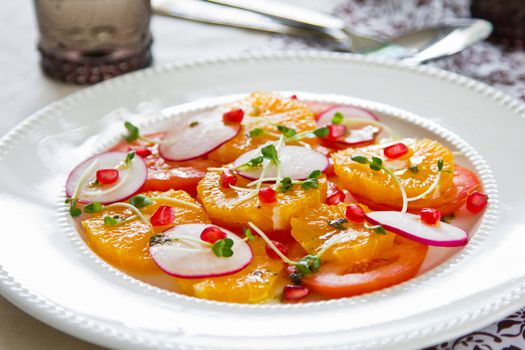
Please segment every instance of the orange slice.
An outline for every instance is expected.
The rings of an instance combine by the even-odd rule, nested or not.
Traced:
[[[149,255],[149,240],[152,235],[163,231],[170,227],[180,224],[191,223],[210,223],[204,210],[182,205],[177,205],[170,201],[159,199],[152,204],[143,208],[141,212],[147,216],[151,216],[156,211],[160,205],[169,205],[175,210],[175,222],[169,226],[152,228],[136,217],[130,209],[118,207],[95,213],[81,222],[87,242],[98,255],[111,264],[131,272],[147,272],[160,271]],[[161,197],[172,198],[199,205],[195,200],[185,192],[171,190],[166,192],[147,192],[143,194],[149,197]],[[116,215],[128,220],[116,226],[109,226],[104,224],[104,217],[109,216],[113,217]]]
[[[395,235],[388,231],[384,234],[379,234],[375,232],[364,228],[364,224],[360,223],[346,222],[342,225],[345,229],[338,229],[328,223],[341,219],[345,219],[346,204],[341,203],[337,205],[322,205],[318,208],[307,211],[301,215],[295,217],[291,220],[292,230],[291,234],[304,249],[310,254],[316,254],[327,244],[336,240],[342,239],[341,242],[328,249],[322,256],[322,260],[349,263],[359,262],[368,260],[379,255],[393,246]]]
[[[359,164],[350,158],[355,155],[364,155],[370,160],[372,156],[381,158],[386,166],[393,170],[399,178],[405,189],[408,197],[415,197],[426,191],[434,182],[438,173],[437,162],[443,159],[445,172],[443,172],[439,183],[439,189],[422,199],[409,203],[409,209],[425,207],[432,207],[442,204],[444,193],[453,186],[454,157],[451,151],[437,141],[426,139],[419,140],[408,138],[396,142],[401,142],[408,146],[409,152],[398,159],[390,160],[384,156],[383,149],[390,144],[383,144],[357,148],[349,148],[332,154],[335,172],[344,188],[361,198],[366,198],[370,202],[400,209],[402,205],[402,198],[401,193],[393,177],[382,170],[374,171],[366,164]],[[417,164],[416,174],[408,169]]]
[[[298,133],[315,129],[316,125],[313,114],[309,108],[300,101],[287,98],[282,98],[270,93],[254,93],[242,101],[232,105],[232,109],[237,108],[241,108],[246,112],[242,124],[242,129],[237,136],[209,154],[209,159],[224,164],[232,162],[245,152],[256,148],[270,140],[276,140],[276,136],[263,135],[250,137],[248,131],[258,128],[274,133],[278,133],[276,125],[283,125],[295,129]]]
[[[284,231],[290,229],[290,219],[295,215],[308,208],[315,207],[324,201],[326,194],[326,178],[323,176],[318,179],[318,188],[304,190],[298,185],[294,185],[292,189],[284,193],[277,193],[277,203],[267,204],[260,203],[256,194],[246,200],[242,200],[251,193],[240,191],[234,189],[221,187],[220,181],[221,171],[209,171],[197,187],[198,197],[213,222],[220,226],[239,228],[247,226],[247,222],[251,221],[265,232],[272,231]],[[250,181],[238,175],[237,187],[246,187]]]
[[[249,242],[254,254],[252,262],[243,270],[234,274],[227,276],[202,279],[183,279],[177,278],[176,282],[182,293],[204,299],[219,301],[239,303],[258,303],[274,297],[276,288],[280,284],[279,280],[285,278],[280,275],[284,264],[279,260],[269,259],[265,252],[265,244],[262,239],[256,238],[253,242]]]

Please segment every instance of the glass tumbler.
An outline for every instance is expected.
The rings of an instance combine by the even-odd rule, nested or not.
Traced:
[[[45,73],[53,78],[67,82],[79,84],[92,84],[118,75],[149,66],[152,61],[151,47],[152,39],[149,27],[151,15],[151,7],[150,0],[34,0],[40,36],[38,47],[41,54],[41,65]]]

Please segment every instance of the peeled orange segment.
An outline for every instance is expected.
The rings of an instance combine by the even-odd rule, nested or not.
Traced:
[[[175,213],[175,220],[172,225],[165,227],[157,227],[153,228],[142,221],[128,208],[117,207],[93,214],[81,222],[88,243],[98,255],[111,264],[131,272],[160,271],[149,255],[149,241],[152,235],[160,232],[174,225],[190,223],[208,223],[209,221],[204,210],[182,205],[175,205],[169,198],[177,199],[199,205],[185,191],[172,191],[165,192],[148,192],[143,194],[149,197],[166,197],[167,199],[158,199],[152,204],[143,208],[141,212],[147,216],[152,215],[160,205],[168,205],[172,207]],[[118,225],[109,226],[104,223],[105,216],[113,217],[117,216],[126,221]]]
[[[292,230],[291,234],[300,245],[310,254],[316,254],[326,245],[342,238],[341,242],[328,249],[322,257],[322,260],[348,263],[365,261],[379,255],[384,251],[392,247],[395,238],[394,234],[387,231],[385,234],[379,234],[375,232],[364,228],[364,223],[344,222],[339,229],[329,224],[339,219],[345,219],[346,204],[341,203],[337,205],[327,205],[323,204],[319,208],[306,211],[301,215],[296,216],[291,220]]]
[[[199,240],[204,229],[215,226],[204,224],[185,224],[178,225],[164,232],[161,237],[167,242],[151,245],[150,250],[150,254],[159,267],[166,273],[175,277],[192,279],[223,276],[233,274],[243,269],[251,262],[253,255],[250,246],[236,235],[228,230],[221,229],[233,243],[232,249],[233,255],[226,257],[220,257],[215,254],[211,247],[202,244],[194,240]],[[191,237],[193,240],[186,240]]]
[[[434,182],[438,174],[438,161],[443,159],[444,171],[441,176],[438,189],[424,198],[416,201],[409,202],[409,208],[420,208],[422,203],[429,207],[434,207],[443,204],[442,194],[446,193],[453,185],[454,158],[452,152],[437,141],[426,139],[419,140],[407,138],[395,142],[401,142],[408,146],[409,152],[401,157],[393,160],[386,158],[383,153],[383,149],[393,143],[375,145],[358,148],[350,148],[332,154],[335,173],[339,178],[342,186],[358,197],[364,197],[370,202],[395,208],[401,208],[403,202],[400,190],[393,177],[388,174],[383,170],[375,171],[370,169],[369,165],[357,163],[350,158],[359,154],[368,158],[377,157],[382,159],[384,165],[394,171],[399,178],[405,189],[408,197],[415,197],[425,192]],[[411,167],[418,167],[410,170]]]
[[[69,175],[66,185],[66,195],[71,198],[76,195],[78,202],[95,202],[110,203],[126,199],[140,189],[146,180],[147,176],[147,167],[141,157],[134,157],[131,161],[128,166],[120,167],[124,162],[127,156],[127,152],[107,152],[92,157],[78,165]],[[111,185],[94,185],[96,178],[95,174],[98,170],[105,169],[115,169],[119,168],[119,178],[117,182]],[[79,192],[74,193],[78,186]]]
[[[298,100],[280,97],[270,93],[254,93],[245,99],[233,105],[232,108],[240,108],[244,110],[245,114],[242,124],[242,129],[240,133],[231,140],[209,154],[209,159],[224,164],[232,162],[244,153],[250,150],[254,149],[271,140],[276,140],[278,136],[274,136],[266,134],[250,137],[249,132],[254,129],[260,128],[267,132],[278,134],[277,125],[283,125],[294,129],[299,133],[316,129],[316,124],[312,112],[305,104]]]
[[[265,252],[265,243],[261,238],[257,238],[252,242],[247,242],[251,247],[254,256],[250,264],[241,271],[231,275],[220,277],[215,277],[203,279],[176,279],[177,285],[184,294],[210,300],[239,303],[257,303],[265,301],[272,298],[276,295],[276,287],[281,284],[284,279],[281,273],[283,269],[283,264],[281,261],[268,258]]]
[[[281,177],[289,177],[293,179],[300,180],[306,179],[311,172],[318,169],[322,172],[328,167],[329,162],[326,156],[321,153],[305,147],[295,146],[281,146],[278,151],[278,156],[280,164],[278,166],[273,163],[266,165],[269,160],[265,160],[263,164],[266,166],[265,175],[266,178],[273,178],[278,176],[279,170]],[[252,159],[261,156],[260,148],[247,152],[239,157],[233,164],[237,167],[247,163]],[[240,171],[239,172],[241,175],[249,179],[255,180],[260,178],[263,167],[255,167]]]
[[[240,125],[236,123],[224,123],[222,112],[218,110],[207,111],[177,122],[167,133],[159,147],[159,152],[162,157],[168,160],[175,161],[184,161],[196,158],[206,154],[212,151],[231,139],[240,132]]]
[[[220,183],[221,171],[209,171],[197,187],[199,200],[203,205],[211,220],[216,224],[220,226],[241,228],[246,226],[247,221],[251,221],[264,231],[281,231],[290,229],[290,219],[302,211],[317,206],[324,201],[326,194],[326,177],[318,178],[318,188],[304,190],[298,185],[294,185],[292,189],[284,193],[276,193],[277,202],[272,204],[260,203],[256,192],[246,192],[230,188],[223,188]],[[237,187],[246,187],[250,181],[238,175]]]

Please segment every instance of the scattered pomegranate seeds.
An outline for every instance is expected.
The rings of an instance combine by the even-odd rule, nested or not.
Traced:
[[[212,243],[212,244],[218,241],[219,240],[226,238],[226,234],[221,230],[215,226],[211,226],[206,228],[201,232],[200,239],[206,242]]]
[[[286,256],[288,254],[288,250],[287,246],[280,242],[271,240],[273,241],[272,242],[275,246],[282,254]],[[265,251],[267,255],[271,258],[276,260],[280,260],[281,259],[273,249],[267,244],[265,247]]]
[[[428,225],[436,225],[439,221],[441,218],[441,212],[435,209],[431,208],[422,208],[420,212],[420,218],[422,222]]]
[[[326,204],[331,205],[336,205],[344,201],[345,197],[344,193],[338,186],[331,182],[329,182],[328,185],[327,197],[325,201]]]
[[[345,136],[346,134],[346,126],[341,124],[332,124],[325,126],[328,128],[329,132],[326,138],[329,141],[335,141]]]
[[[104,185],[108,184],[112,184],[118,181],[119,177],[119,171],[115,169],[101,169],[96,172],[96,178],[99,183]]]
[[[227,169],[223,171],[221,175],[220,180],[221,187],[225,188],[229,188],[231,184],[232,185],[235,185],[237,182],[237,177],[231,170]]]
[[[258,193],[259,200],[264,203],[268,204],[275,203],[276,201],[276,191],[271,187],[264,187],[266,188],[261,188]]]
[[[310,293],[309,289],[303,286],[290,285],[286,285],[283,290],[283,300],[292,302],[296,302],[301,300],[308,296]]]
[[[243,119],[244,115],[244,111],[241,109],[235,109],[230,111],[223,114],[223,121],[226,123],[240,123]]]
[[[408,148],[405,144],[401,143],[397,143],[387,147],[383,150],[384,154],[387,158],[394,159],[398,158],[408,153]]]
[[[144,158],[152,154],[152,152],[147,148],[137,148],[139,149],[135,149],[136,156],[137,155],[141,157]]]
[[[364,211],[359,205],[355,204],[349,204],[346,209],[346,215],[345,215],[348,220],[353,222],[360,223],[365,221],[365,213]]]
[[[173,223],[175,218],[175,214],[174,209],[169,206],[163,205],[162,204],[152,216],[151,215],[150,221],[153,226],[164,226],[169,225]]]
[[[475,214],[480,212],[487,206],[488,202],[488,196],[485,194],[475,191],[467,198],[466,207],[468,211]]]

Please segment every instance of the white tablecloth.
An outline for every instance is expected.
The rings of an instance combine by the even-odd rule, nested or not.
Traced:
[[[2,0],[0,4],[0,102],[1,109],[0,121],[0,135],[4,134],[24,118],[49,103],[82,88],[53,81],[45,77],[41,72],[38,65],[38,54],[36,50],[37,33],[32,4],[29,0]],[[234,29],[212,26],[155,16],[152,22],[152,29],[155,40],[154,49],[155,65],[184,58],[200,57],[262,49],[304,48],[308,44],[303,42]],[[22,312],[0,297],[0,349],[56,349],[97,349],[97,347],[73,338],[45,325]],[[513,350],[525,348],[525,343],[522,336],[512,337],[512,343],[497,333],[504,329],[507,333],[523,332],[524,316],[520,313],[473,336],[468,336],[461,340],[443,345],[439,349],[474,349],[476,344],[482,349],[502,349]],[[348,10],[348,6],[354,5],[352,1],[328,0],[321,1],[311,0],[288,0],[332,13],[335,6]],[[445,68],[461,71],[453,61],[437,63]],[[363,27],[364,30],[377,27],[377,23],[369,23],[370,27]],[[525,95],[525,91],[518,90],[517,96]],[[378,6],[379,1],[368,1]]]

